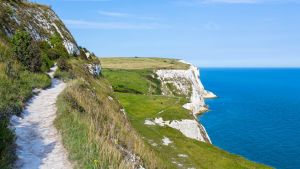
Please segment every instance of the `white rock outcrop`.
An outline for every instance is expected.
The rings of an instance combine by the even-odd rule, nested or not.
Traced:
[[[173,143],[169,138],[164,136],[163,140],[162,138],[163,145],[169,146],[168,145],[172,143]]]
[[[87,67],[89,71],[92,75],[97,77],[98,76],[100,75],[101,71],[101,65],[99,64],[87,64]]]

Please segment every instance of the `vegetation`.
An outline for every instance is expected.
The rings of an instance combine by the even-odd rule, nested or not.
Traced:
[[[153,71],[151,70],[144,70],[140,71],[134,70],[121,70],[105,69],[104,73],[103,71],[105,77],[110,81],[113,87],[114,91],[130,93],[143,94],[161,94],[160,85],[160,81],[156,79],[153,75]]]
[[[69,86],[58,99],[58,116],[55,124],[62,134],[63,142],[66,147],[69,151],[71,160],[76,164],[75,168],[132,168],[132,163],[129,162],[130,154],[134,154],[138,156],[137,161],[137,165],[142,164],[148,168],[166,168],[162,160],[155,156],[152,150],[144,142],[131,126],[129,122],[122,111],[122,107],[115,98],[114,94],[107,80],[102,77],[95,78],[87,70],[84,65],[88,62],[80,59],[73,59],[68,61],[72,66],[68,73],[73,74],[74,78],[69,82]]]
[[[265,166],[251,162],[239,156],[233,155],[218,148],[212,145],[187,138],[179,131],[169,127],[163,127],[156,125],[146,125],[144,120],[152,120],[161,117],[165,120],[193,119],[194,117],[186,110],[181,106],[188,101],[185,96],[163,96],[158,93],[154,93],[148,92],[151,87],[149,79],[146,77],[151,75],[154,70],[158,68],[158,65],[150,69],[148,65],[144,64],[146,69],[125,69],[119,70],[123,65],[132,64],[127,62],[136,58],[128,59],[114,58],[110,60],[109,59],[101,60],[104,67],[108,67],[111,69],[104,69],[103,75],[110,81],[114,88],[116,96],[124,107],[127,113],[128,118],[131,123],[144,140],[144,142],[154,150],[156,156],[163,160],[167,168],[231,168],[229,169],[236,168],[269,168]],[[169,146],[164,145],[162,139],[165,137],[169,138],[172,142]],[[161,58],[160,62],[156,59],[157,65],[166,63]],[[120,65],[114,64],[112,68],[112,62],[117,60]],[[146,62],[147,58],[142,58]],[[137,67],[141,67],[140,63]],[[139,91],[138,93],[131,91]]]
[[[41,62],[41,56],[39,47],[37,43],[33,39],[30,35],[30,34],[25,31],[17,31],[13,37],[12,39],[13,49],[13,50],[18,61],[24,65],[27,70],[29,70],[33,72],[37,72],[41,70],[42,63]]]

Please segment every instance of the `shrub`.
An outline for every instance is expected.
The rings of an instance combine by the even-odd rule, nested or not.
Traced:
[[[50,43],[52,47],[53,48],[51,52],[53,52],[51,53],[55,55],[52,55],[54,59],[58,59],[60,57],[69,57],[69,55],[64,45],[63,46],[63,41],[59,34],[57,33],[54,34],[54,35],[50,37]]]
[[[52,51],[52,49],[50,45],[47,41],[41,41],[40,40],[39,45],[41,52],[41,58],[42,64],[41,69],[44,73],[45,72],[49,71],[52,66],[54,65],[54,61],[53,60],[55,59],[51,59],[50,55],[50,51]]]
[[[49,49],[47,52],[48,56],[51,60],[55,60],[59,58],[61,56],[59,50],[55,49]]]
[[[19,66],[13,61],[10,60],[6,62],[5,72],[7,76],[11,79],[19,79],[20,76],[19,71],[20,73]]]
[[[12,40],[13,50],[16,57],[18,61],[20,61],[25,68],[33,72],[36,72],[41,70],[41,53],[38,45],[26,31],[17,31],[13,37]]]
[[[58,59],[57,64],[58,68],[62,71],[67,71],[71,69],[71,65],[68,63],[66,58],[62,57]]]
[[[48,72],[50,69],[54,64],[54,63],[49,57],[46,52],[42,51],[41,56],[42,63],[41,70],[44,72]]]
[[[28,59],[32,62],[28,63],[29,69],[29,70],[33,72],[37,72],[41,71],[42,62],[41,57],[41,52],[39,47],[37,43],[33,41],[29,47],[30,52],[29,53],[30,59]]]
[[[84,60],[87,60],[86,51],[85,53],[85,48],[80,48],[80,52],[79,57],[80,58]]]

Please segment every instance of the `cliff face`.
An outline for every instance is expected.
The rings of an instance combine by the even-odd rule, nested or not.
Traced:
[[[207,111],[207,108],[205,104],[204,98],[210,98],[217,97],[213,93],[205,90],[200,80],[200,76],[199,69],[191,64],[189,70],[157,70],[156,73],[159,79],[162,83],[162,94],[165,95],[175,94],[184,95],[188,97],[190,102],[185,104],[183,107],[191,111],[196,119],[192,120],[187,120],[167,122],[162,122],[161,119],[156,119],[157,124],[166,124],[171,127],[179,130],[187,137],[210,143],[211,142],[207,133],[204,128],[197,120],[197,114]]]
[[[36,40],[41,41],[45,40],[48,41],[51,36],[56,33],[62,38],[65,47],[69,54],[79,54],[80,52],[75,40],[63,23],[55,13],[50,7],[36,4],[32,4],[27,2],[17,1],[6,1],[0,0],[0,7],[1,8],[0,15],[0,28],[1,32],[10,37],[18,30],[21,29],[25,30]]]

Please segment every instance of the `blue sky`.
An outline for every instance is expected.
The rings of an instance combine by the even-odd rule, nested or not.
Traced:
[[[79,45],[86,47],[98,55],[107,57],[118,56],[170,57],[184,59],[202,67],[300,67],[300,0],[35,0],[41,3],[50,5],[63,20],[75,37]]]

